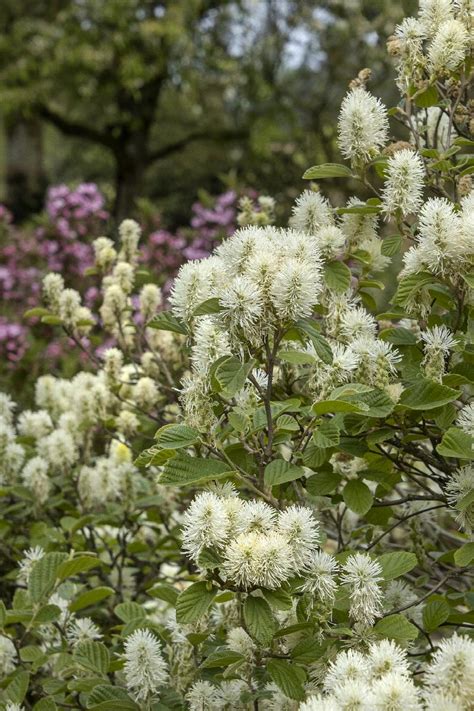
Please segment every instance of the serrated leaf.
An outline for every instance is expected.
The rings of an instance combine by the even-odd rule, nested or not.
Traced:
[[[17,704],[21,704],[23,701],[27,693],[30,679],[30,674],[25,671],[17,671],[11,682],[10,682],[5,691],[5,699]]]
[[[169,331],[184,335],[187,335],[187,331],[182,321],[179,320],[168,311],[163,311],[155,316],[148,322],[147,327],[155,329]]]
[[[57,572],[60,566],[68,557],[67,553],[54,552],[46,554],[38,561],[34,565],[30,574],[28,586],[32,603],[40,602],[43,597],[50,593],[53,588],[56,581]]]
[[[79,595],[75,600],[70,603],[69,608],[71,612],[76,612],[93,605],[111,595],[115,594],[115,591],[109,587],[101,586],[85,592]]]
[[[33,706],[33,711],[57,711],[57,706],[54,699],[48,698],[44,698],[39,701]]]
[[[274,590],[269,590],[265,589],[262,591],[265,598],[268,603],[272,607],[282,611],[289,610],[292,608],[293,601],[291,595],[287,592],[281,588]]]
[[[155,434],[155,438],[160,447],[167,449],[177,449],[190,446],[196,443],[199,439],[200,435],[199,431],[184,424],[168,424],[160,428]]]
[[[249,595],[244,604],[244,618],[247,629],[251,635],[259,642],[264,645],[269,644],[277,628],[277,624],[275,619],[267,602],[262,598]]]
[[[436,408],[449,403],[456,399],[460,396],[461,392],[427,379],[420,379],[420,381],[405,389],[400,398],[399,404],[413,410],[427,410]]]
[[[468,542],[457,549],[454,553],[454,560],[457,566],[464,567],[468,566],[474,559],[474,542]]]
[[[214,377],[219,384],[221,394],[227,397],[232,397],[243,388],[248,377],[255,365],[255,359],[244,363],[237,357],[231,356],[220,363],[214,373]]]
[[[53,604],[42,606],[34,616],[34,624],[43,624],[50,623],[57,619],[61,615],[61,610],[58,606]]]
[[[328,288],[337,293],[345,293],[348,289],[351,283],[352,274],[349,268],[342,262],[336,260],[331,262],[327,262],[324,267],[324,275],[326,284]]]
[[[418,630],[413,624],[408,621],[404,615],[400,614],[392,614],[378,621],[373,629],[375,633],[379,634],[380,636],[395,640],[408,641],[414,640],[418,635]]]
[[[159,477],[159,483],[174,486],[184,486],[193,485],[207,481],[222,478],[231,475],[233,471],[228,464],[215,459],[200,459],[180,452],[179,454],[167,461],[162,472]]]
[[[439,99],[438,92],[436,86],[432,85],[426,89],[415,95],[414,101],[415,105],[421,108],[426,108],[434,106],[438,103]]]
[[[393,304],[397,304],[403,306],[409,303],[421,289],[426,287],[429,285],[437,283],[437,281],[431,273],[427,272],[421,272],[402,278],[392,301]]]
[[[313,441],[316,446],[324,449],[336,446],[340,440],[340,432],[338,426],[331,420],[327,420],[322,423],[313,433],[312,437]]]
[[[290,463],[282,459],[275,459],[265,467],[264,476],[265,483],[269,486],[274,486],[301,478],[304,474],[304,470],[300,467]]]
[[[98,674],[106,674],[108,670],[110,662],[110,656],[107,648],[102,642],[86,641],[76,645],[73,656],[75,661],[84,667]]]
[[[341,399],[341,400],[334,399],[332,400],[325,400],[315,403],[311,408],[313,413],[318,415],[342,412],[349,413],[351,412],[361,414],[365,414],[368,408],[361,403]]]
[[[101,562],[95,557],[91,555],[83,556],[79,555],[62,563],[57,570],[57,575],[58,579],[63,580],[89,570],[101,564]]]
[[[474,459],[474,438],[462,430],[456,427],[450,427],[445,433],[440,443],[436,448],[438,453],[446,457],[453,457],[463,459]]]
[[[137,603],[129,601],[127,601],[117,605],[114,609],[115,615],[122,621],[126,623],[136,620],[143,620],[147,617],[145,611],[141,605]]]
[[[418,561],[416,556],[414,553],[401,551],[383,554],[377,558],[378,561],[382,567],[382,575],[386,581],[392,580],[405,574],[412,570],[417,565]]]
[[[125,690],[119,687],[103,684],[98,684],[91,692],[87,701],[87,707],[91,708],[99,704],[109,701],[125,701],[133,703],[132,699],[128,695]],[[139,707],[135,705],[135,709]]]
[[[227,649],[222,649],[211,653],[201,664],[201,668],[218,668],[225,667],[244,661],[245,657],[240,653]]]
[[[147,590],[147,593],[153,597],[163,600],[175,606],[176,600],[178,596],[177,590],[170,585],[165,583],[161,583],[163,584],[158,584]]]
[[[159,445],[155,445],[140,453],[140,455],[135,459],[134,464],[138,467],[143,467],[147,468],[151,466],[160,466],[176,455],[176,450],[172,449],[164,449]]]
[[[333,357],[332,350],[328,342],[316,327],[315,322],[310,319],[301,319],[296,324],[297,328],[309,337],[319,358],[325,363],[329,365],[333,363]]]
[[[392,327],[381,330],[378,336],[383,340],[396,345],[414,345],[417,343],[417,339],[414,333],[408,329],[401,327]]]
[[[304,686],[306,679],[306,674],[303,668],[297,665],[293,662],[289,662],[279,659],[271,658],[267,664],[267,670],[273,681],[283,693],[287,697],[297,701],[302,701],[306,697]]]
[[[213,601],[218,591],[215,586],[211,586],[206,582],[202,581],[193,584],[180,593],[176,602],[176,615],[177,621],[183,624],[191,623],[197,620],[204,615]]]
[[[381,245],[381,254],[384,256],[391,257],[398,253],[400,250],[402,242],[402,239],[400,235],[393,235],[383,239]]]
[[[307,480],[306,485],[307,491],[314,496],[325,496],[335,490],[342,480],[340,476],[334,472],[318,472]]]
[[[197,306],[193,313],[194,317],[206,315],[219,313],[222,309],[219,299],[214,297],[206,300]]]
[[[373,496],[370,490],[366,484],[359,480],[350,480],[345,486],[342,493],[345,502],[349,509],[361,516],[365,515],[370,509],[373,503]]]
[[[303,175],[303,179],[312,180],[316,180],[328,178],[344,178],[351,177],[352,173],[348,167],[342,164],[328,163],[324,163],[307,169]]]
[[[423,611],[423,628],[429,633],[435,630],[447,620],[450,614],[450,608],[446,600],[441,596],[434,596],[426,602]]]

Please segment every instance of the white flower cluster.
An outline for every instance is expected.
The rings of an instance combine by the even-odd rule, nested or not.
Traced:
[[[449,504],[459,511],[458,512],[456,519],[461,527],[469,534],[472,534],[474,530],[474,500],[469,502],[469,495],[472,495],[474,491],[474,465],[470,464],[459,469],[453,474],[446,487]]]
[[[160,642],[153,633],[145,629],[138,629],[127,637],[124,646],[124,671],[127,688],[131,691],[137,701],[156,698],[160,688],[165,684],[168,678],[167,664],[163,656]]]
[[[241,499],[234,491],[222,494],[209,491],[197,495],[183,516],[183,551],[198,564],[202,552],[210,550],[218,553],[221,562],[220,567],[228,582],[246,590],[260,586],[270,589],[276,589],[285,581],[303,571],[311,564],[319,543],[319,527],[312,511],[305,507],[294,505],[280,511],[261,501]]]
[[[323,681],[323,693],[311,696],[299,706],[299,711],[340,711],[344,709],[363,709],[367,711],[438,711],[446,709],[471,709],[474,696],[474,643],[469,637],[455,635],[449,639],[442,640],[422,676],[422,685],[415,685],[406,652],[393,642],[387,640],[370,644],[366,654],[350,649],[339,653],[328,669]]]
[[[423,87],[422,83],[424,79],[444,78],[454,71],[458,71],[470,56],[472,45],[472,34],[473,14],[470,0],[458,2],[451,0],[420,0],[418,16],[405,19],[396,29],[393,37],[389,42],[389,52],[397,58],[398,72],[398,85],[404,93],[410,86]]]

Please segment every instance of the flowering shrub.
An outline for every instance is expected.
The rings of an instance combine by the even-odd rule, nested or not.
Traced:
[[[405,20],[388,43],[397,61],[401,103],[389,111],[366,89],[366,70],[352,84],[339,113],[339,148],[349,163],[310,167],[304,177],[320,181],[327,177],[358,181],[375,194],[364,203],[355,196],[338,208],[311,187],[297,199],[288,228],[272,226],[273,201],[242,204],[242,226],[208,257],[183,264],[171,290],[170,309],[163,309],[161,287],[139,266],[139,225],[128,219],[120,226],[118,243],[102,236],[93,241],[94,271],[100,287],[100,307],[93,308],[55,272],[43,281],[44,305],[34,315],[57,327],[82,350],[90,366],[70,379],[46,375],[36,381],[35,409],[18,412],[8,394],[0,399],[1,494],[4,502],[0,658],[0,703],[6,709],[259,709],[263,711],[394,711],[474,708],[474,666],[472,562],[474,558],[474,433],[472,311],[474,280],[474,208],[471,106],[468,95],[472,29],[470,3],[423,0],[418,17]],[[388,269],[400,272],[389,310],[379,314],[373,293],[386,290]],[[407,141],[391,143],[388,113],[405,125]],[[98,354],[85,342],[97,332],[115,344]]]

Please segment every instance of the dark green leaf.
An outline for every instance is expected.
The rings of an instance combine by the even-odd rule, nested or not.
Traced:
[[[218,591],[217,588],[204,581],[193,584],[180,593],[176,602],[176,617],[178,622],[185,624],[194,622],[204,615],[213,601]]]

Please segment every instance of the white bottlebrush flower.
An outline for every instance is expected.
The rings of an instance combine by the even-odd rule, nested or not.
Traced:
[[[276,533],[263,534],[255,532],[241,534],[227,545],[223,553],[223,569],[227,577],[245,590],[259,585],[271,589],[275,589],[291,576],[294,569],[291,549],[284,537]]]
[[[216,253],[221,260],[222,270],[230,276],[241,276],[247,273],[253,262],[259,254],[272,251],[272,243],[281,231],[274,228],[264,228],[251,226],[236,231],[232,237],[222,242],[216,250]]]
[[[380,100],[372,95],[363,88],[357,87],[348,92],[344,98],[341,107],[338,124],[339,132],[338,140],[341,153],[355,164],[365,163],[377,154],[378,150],[385,145],[388,137],[388,122],[386,109]]]
[[[381,251],[382,243],[378,237],[374,236],[374,237],[363,240],[359,243],[358,248],[365,253],[364,258],[369,266],[369,270],[374,273],[382,271],[391,263],[390,257],[384,256]]]
[[[466,258],[466,254],[472,249],[467,242],[463,231],[460,217],[456,214],[451,203],[446,198],[431,198],[421,207],[418,224],[419,230],[418,240],[419,248],[419,260],[422,266],[437,274],[443,275],[449,267],[457,272]]]
[[[416,212],[421,205],[425,172],[422,159],[416,152],[409,149],[404,149],[395,153],[388,161],[387,172],[383,194],[383,210],[390,215],[399,212],[404,216]]]
[[[342,230],[346,237],[351,248],[356,249],[362,243],[373,239],[377,239],[378,214],[349,214],[342,215],[340,225]],[[360,203],[360,199],[353,195],[347,202],[346,207],[350,208]]]
[[[24,707],[17,703],[13,702],[8,702],[5,707],[5,711],[25,711]]]
[[[148,283],[143,286],[139,295],[139,300],[140,312],[146,322],[150,320],[155,315],[163,300],[161,289],[156,284]]]
[[[430,663],[426,669],[424,679],[426,689],[425,694],[427,700],[435,693],[443,694],[462,704],[462,708],[469,709],[474,698],[474,641],[466,636],[454,634],[451,638],[440,640],[438,649],[434,654]]]
[[[22,436],[29,437],[36,439],[43,437],[50,433],[53,427],[53,424],[49,413],[45,410],[34,411],[26,410],[21,413],[18,419],[18,431]]]
[[[83,642],[89,641],[100,640],[102,637],[99,627],[95,624],[91,618],[87,617],[77,618],[71,620],[67,626],[66,633],[66,638],[73,647]]]
[[[335,688],[333,696],[338,708],[342,711],[364,711],[368,705],[369,695],[367,686],[364,682],[357,679],[353,679],[344,682]]]
[[[319,269],[313,264],[302,263],[296,259],[289,258],[283,265],[276,275],[272,287],[271,294],[272,302],[278,317],[284,321],[293,320],[310,316],[314,307],[317,303],[319,294],[322,288],[321,274]]]
[[[290,226],[299,231],[312,235],[317,235],[323,227],[327,227],[333,225],[334,219],[332,209],[328,200],[318,192],[310,190],[305,190],[296,200],[292,210],[292,216],[290,219]]]
[[[323,259],[335,259],[343,253],[346,242],[346,237],[341,228],[333,225],[320,228],[316,236],[317,244]]]
[[[60,293],[58,307],[59,311],[59,315],[65,325],[74,328],[78,320],[78,310],[81,306],[81,298],[79,293],[75,290],[67,288]]]
[[[300,707],[296,702],[285,695],[281,689],[274,683],[267,683],[264,688],[266,696],[268,694],[270,695],[259,703],[259,707],[264,711],[297,711]]]
[[[61,275],[56,273],[49,273],[44,278],[42,284],[43,293],[45,301],[49,308],[50,308],[57,313],[59,310],[59,302],[61,294],[64,289],[64,281]]]
[[[207,373],[211,365],[223,355],[230,354],[231,350],[228,334],[218,325],[213,317],[206,316],[198,319],[194,333],[194,340],[191,353],[191,359],[194,369],[200,373]]]
[[[42,559],[45,553],[44,549],[40,546],[36,546],[25,550],[23,557],[19,564],[19,568],[18,581],[26,585],[28,584],[30,574],[36,562]]]
[[[222,308],[221,315],[232,330],[241,329],[246,337],[251,337],[254,333],[263,315],[263,297],[259,286],[246,276],[238,276],[225,286],[220,296]]]
[[[373,681],[370,688],[370,711],[423,711],[423,706],[421,702],[419,689],[415,686],[412,680],[405,675],[400,675],[395,672],[391,672],[374,681]]]
[[[398,66],[398,73],[397,84],[404,94],[414,79],[421,79],[426,62],[423,50],[423,44],[426,37],[426,32],[422,23],[416,18],[410,17],[404,19],[401,24],[396,27],[394,34],[397,49],[396,54],[396,58]]]
[[[379,584],[382,580],[382,568],[378,562],[372,559],[366,554],[357,553],[354,555],[350,555],[343,567],[343,573],[341,577],[341,582],[349,586],[350,606],[350,616],[356,621],[368,626],[373,625],[375,618],[382,612],[382,592]]]
[[[17,661],[17,654],[15,646],[10,638],[4,635],[0,635],[0,680],[15,670]]]
[[[432,327],[421,332],[421,338],[425,345],[425,350],[431,353],[438,352],[446,355],[456,346],[457,342],[450,331],[445,325]]]
[[[49,468],[48,462],[44,459],[40,457],[34,457],[26,463],[21,472],[21,476],[24,486],[31,490],[35,498],[35,501],[41,505],[47,501],[52,488],[52,483],[48,474]]]
[[[77,460],[79,455],[77,448],[73,439],[67,431],[60,429],[55,429],[52,433],[38,441],[37,447],[39,456],[46,460],[53,468],[58,469],[69,467],[73,465]]]
[[[356,338],[363,336],[368,337],[375,337],[377,325],[375,318],[362,306],[352,307],[343,312],[340,321],[340,327],[341,335],[350,343]]]
[[[103,282],[107,286],[114,284],[118,285],[124,294],[130,295],[133,290],[135,279],[135,271],[132,265],[126,262],[119,262],[114,268],[110,277],[106,277]]]
[[[255,643],[245,630],[241,627],[232,627],[227,634],[226,645],[230,650],[243,655],[248,663],[252,662],[257,648]]]
[[[458,510],[457,520],[466,533],[471,534],[474,530],[474,501],[466,506],[464,505],[458,509],[460,502],[468,495],[474,491],[474,465],[467,465],[455,472],[446,487],[449,502],[451,506]]]
[[[429,697],[425,699],[424,711],[440,711],[441,708],[444,711],[465,711],[466,707],[462,702],[451,696],[436,692],[432,693],[430,691]]]
[[[299,711],[340,711],[340,708],[337,704],[336,700],[332,697],[326,696],[319,695],[311,696],[304,702],[299,705]]]
[[[124,219],[119,226],[120,248],[119,258],[125,262],[133,262],[137,255],[138,244],[141,236],[141,227],[135,220],[129,219]]]
[[[105,350],[103,354],[104,366],[104,371],[108,379],[113,382],[118,381],[124,364],[124,354],[117,348],[113,347]]]
[[[18,443],[9,441],[3,449],[2,455],[0,458],[0,481],[5,484],[8,485],[15,483],[18,474],[23,464],[25,457],[25,449]]]
[[[428,50],[429,64],[433,73],[456,70],[465,59],[469,48],[469,34],[461,21],[453,19],[444,23],[440,26],[431,43]]]
[[[196,681],[187,692],[185,697],[188,704],[187,708],[191,711],[216,711],[221,708],[219,691],[217,687],[207,681]]]
[[[366,657],[356,650],[349,649],[340,652],[332,662],[330,662],[327,672],[324,678],[323,685],[325,691],[330,693],[347,681],[366,681],[368,677],[368,665]]]
[[[459,412],[456,420],[456,424],[465,432],[473,437],[474,437],[474,402],[473,402],[463,407]]]
[[[403,614],[418,624],[422,626],[423,603],[417,604],[418,596],[414,591],[411,586],[404,581],[399,579],[391,581],[385,590],[384,597],[384,611],[389,613],[392,609],[409,607],[403,610]]]
[[[117,258],[117,253],[115,249],[113,240],[103,236],[94,240],[92,244],[94,251],[94,258],[95,266],[105,272],[114,264]]]
[[[373,680],[379,679],[388,674],[392,674],[409,676],[409,669],[406,651],[404,650],[391,640],[381,640],[383,641],[371,643],[367,657],[368,667],[368,676]]]
[[[339,565],[334,557],[328,553],[323,551],[316,551],[312,556],[307,565],[304,582],[301,588],[301,592],[307,592],[315,596],[324,603],[333,604],[337,587],[337,583],[335,577],[339,569]]]
[[[165,684],[168,678],[167,665],[162,653],[160,642],[150,630],[139,629],[127,637],[124,644],[124,652],[123,657],[125,661],[124,668],[127,689],[133,694],[136,700],[147,700],[157,695],[158,690]]]
[[[250,691],[248,685],[243,680],[237,679],[229,681],[222,681],[218,690],[219,700],[222,708],[236,710],[244,710],[247,706],[243,704],[241,702],[242,693]]]
[[[176,316],[184,320],[189,320],[197,306],[209,297],[209,284],[206,279],[208,272],[206,260],[202,262],[194,261],[186,263],[181,267],[177,276],[174,282],[170,298],[173,312]]]
[[[452,0],[419,0],[419,12],[418,16],[421,23],[427,36],[432,37],[438,30],[441,25],[454,17],[454,9]]]
[[[197,495],[184,514],[182,534],[183,542],[183,550],[196,562],[203,548],[214,547],[221,549],[227,541],[228,519],[225,507],[221,498],[212,492],[204,492]]]
[[[152,378],[146,376],[138,379],[138,380],[133,388],[132,399],[141,409],[147,410],[153,407],[156,403],[159,397],[159,391],[156,384]]]
[[[312,510],[306,507],[296,505],[292,505],[279,513],[277,522],[278,530],[287,541],[293,553],[294,564],[296,570],[300,570],[310,564],[314,553],[318,546],[320,541],[319,525],[314,516]]]
[[[249,533],[251,532],[266,533],[273,530],[275,524],[276,512],[273,508],[263,501],[253,500],[251,501],[245,501],[240,516],[240,520],[238,524],[238,529],[239,533]]]

